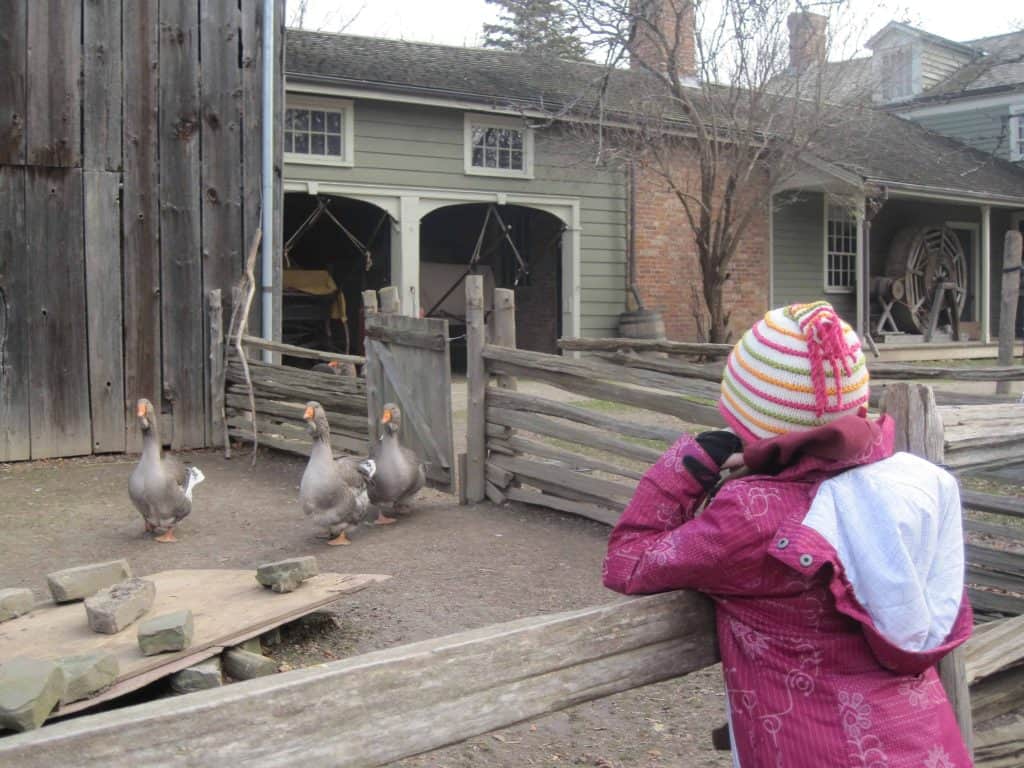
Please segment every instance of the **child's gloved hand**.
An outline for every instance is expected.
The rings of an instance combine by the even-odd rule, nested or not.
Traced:
[[[720,467],[733,455],[742,451],[742,442],[736,435],[731,432],[723,430],[715,430],[697,434],[696,441],[714,462]],[[714,487],[719,478],[719,473],[712,470],[694,456],[686,456],[683,460],[683,465],[705,490],[709,490]]]

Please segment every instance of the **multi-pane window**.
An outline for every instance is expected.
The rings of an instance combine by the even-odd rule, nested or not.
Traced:
[[[912,57],[912,45],[905,45],[884,50],[879,53],[881,57],[881,79],[882,97],[884,101],[888,101],[913,96]]]
[[[845,208],[829,204],[826,221],[825,288],[826,292],[853,292],[856,285],[857,245],[857,220]]]
[[[1013,108],[1009,123],[1010,159],[1016,162],[1024,161],[1024,106]]]
[[[472,166],[478,168],[524,171],[524,131],[520,129],[488,126],[473,126],[472,131]]]
[[[340,103],[327,100],[310,100],[295,103],[286,107],[283,133],[284,151],[289,160],[346,164],[351,163],[351,109],[348,103]]]
[[[466,115],[466,173],[494,175],[530,176],[532,171],[531,140],[530,130],[518,120],[499,118],[480,118]]]

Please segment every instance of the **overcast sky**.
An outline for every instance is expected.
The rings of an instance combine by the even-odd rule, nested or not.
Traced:
[[[496,8],[482,0],[311,0],[304,27],[336,32],[340,25],[356,16],[345,31],[354,34],[458,45],[480,45],[482,25],[497,18]],[[960,41],[1004,33],[1020,27],[1024,14],[1024,4],[1018,9],[1018,0],[873,0],[851,0],[854,13],[862,17],[858,27],[865,29],[865,39],[891,19],[907,21],[935,34]],[[294,9],[295,0],[288,4]]]

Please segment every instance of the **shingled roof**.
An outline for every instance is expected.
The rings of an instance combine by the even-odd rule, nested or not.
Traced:
[[[1011,33],[973,40],[966,43],[982,52],[984,56],[962,68],[944,81],[925,91],[921,98],[925,99],[958,95],[975,95],[1001,90],[1024,89],[1024,30]]]
[[[338,85],[359,89],[480,104],[483,108],[501,108],[557,114],[563,111],[590,114],[607,71],[601,65],[555,59],[541,59],[509,52],[297,30],[287,30],[285,71],[289,80]],[[825,142],[814,147],[815,154],[828,163],[867,182],[888,183],[953,194],[1024,201],[1024,170],[880,110],[853,107]],[[627,111],[650,82],[643,72],[617,69],[605,83],[605,102],[607,109]]]

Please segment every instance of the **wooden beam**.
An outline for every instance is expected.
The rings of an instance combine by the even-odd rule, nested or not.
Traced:
[[[519,454],[531,454],[558,461],[572,469],[596,470],[638,481],[642,478],[642,471],[629,468],[619,464],[564,450],[518,436],[513,435],[503,440],[491,438],[488,442],[488,449],[512,456]]]
[[[496,345],[516,349],[516,322],[515,291],[511,289],[495,288],[494,293],[492,320],[493,336],[492,343]],[[496,379],[499,388],[514,390],[518,387],[514,377],[501,375]]]
[[[621,511],[611,509],[587,502],[578,501],[561,497],[547,492],[537,492],[511,486],[505,493],[506,497],[510,500],[535,506],[540,506],[580,516],[600,522],[613,527],[621,515]]]
[[[970,368],[938,367],[899,363],[869,363],[870,375],[873,380],[895,380],[938,379],[954,381],[999,382],[1024,381],[1024,367],[1011,365],[1001,362],[999,366],[978,367]]]
[[[466,486],[465,495],[469,503],[481,502],[485,495],[486,427],[485,400],[488,381],[483,354],[485,339],[483,279],[480,275],[470,275],[465,278],[467,353],[467,434],[466,438],[467,452],[467,471],[463,481]]]
[[[440,334],[420,332],[406,329],[391,328],[379,325],[372,325],[368,324],[366,330],[366,336],[371,339],[379,341],[433,351],[445,351],[447,342],[444,336]]]
[[[1024,615],[989,623],[984,633],[971,637],[965,645],[965,674],[967,685],[972,685],[977,681],[1024,660]]]
[[[1024,519],[1024,500],[973,491],[961,488],[961,499],[964,506],[968,508],[980,511],[1006,515]]]
[[[212,445],[226,444],[227,440],[225,429],[225,394],[226,390],[225,355],[225,344],[223,326],[223,309],[221,288],[210,290],[207,294],[207,300],[209,367],[210,435]]]
[[[622,504],[632,498],[635,491],[635,485],[615,482],[568,470],[564,467],[554,466],[518,457],[496,455],[491,458],[491,463],[497,467],[512,473],[519,479],[527,482],[533,478],[544,481],[550,485],[563,487],[592,497],[608,499],[610,503],[615,504],[614,499],[619,499],[618,504]]]
[[[243,335],[242,339],[243,345],[279,353],[290,356],[316,360],[329,361],[333,360],[361,365],[365,364],[367,358],[360,356],[339,354],[306,348],[279,342],[269,341],[261,338],[248,335]]]
[[[524,619],[376,652],[336,662],[71,720],[0,740],[0,764],[39,768],[63,764],[85,768],[124,764],[136,766],[292,766],[298,753],[305,767],[351,768],[383,765],[590,700],[690,673],[714,664],[718,658],[712,605],[708,599],[694,592],[670,592],[563,613]],[[241,731],[258,737],[238,738]]]
[[[622,338],[588,339],[577,338],[573,339],[559,339],[558,344],[561,349],[569,351],[597,351],[614,352],[619,350],[652,351],[676,354],[712,357],[725,357],[734,349],[732,344],[696,343],[661,340]]]

